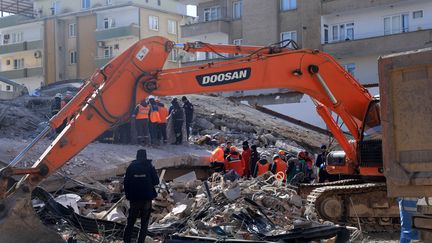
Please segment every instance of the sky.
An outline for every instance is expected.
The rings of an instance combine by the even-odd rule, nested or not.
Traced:
[[[197,9],[196,11],[196,6],[194,5],[187,5],[187,15],[196,17],[197,16],[196,13]]]

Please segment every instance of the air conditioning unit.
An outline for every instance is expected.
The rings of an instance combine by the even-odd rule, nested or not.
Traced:
[[[98,41],[98,47],[100,48],[104,48],[105,46],[105,42],[103,41]]]
[[[42,56],[42,52],[39,50],[38,50],[34,52],[34,57],[37,58],[41,58]]]
[[[5,34],[3,38],[6,39],[10,39],[10,34]]]

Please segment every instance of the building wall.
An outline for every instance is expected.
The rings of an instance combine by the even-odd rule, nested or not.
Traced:
[[[76,36],[70,36],[69,33],[69,25],[74,23],[77,27],[77,23],[78,17],[73,17],[64,20],[65,22],[65,27],[67,30],[64,37],[65,39],[65,57],[64,55],[65,63],[65,68],[64,75],[65,73],[64,79],[75,79],[77,76],[77,64],[71,64],[70,61],[70,53],[73,51],[77,51],[77,44],[78,36],[77,38],[78,33],[76,33]]]
[[[139,40],[138,38],[134,37],[129,37],[125,38],[117,39],[112,39],[104,41],[106,47],[112,46],[113,48],[113,56],[116,56],[120,54],[131,46]],[[105,58],[104,55],[104,48],[97,47],[97,58]],[[114,48],[115,45],[118,45],[119,48],[117,49]]]
[[[134,24],[138,25],[139,23],[139,8],[135,7],[133,7],[127,6],[129,7],[124,7],[102,11],[97,12],[97,29],[104,29],[104,19],[107,18],[111,18],[115,19],[115,27],[128,26],[132,24]]]
[[[43,76],[32,76],[34,77],[30,77],[18,79],[14,79],[13,81],[19,84],[25,85],[27,88],[30,94],[34,91],[39,88],[45,83],[44,78]]]
[[[242,19],[243,25],[242,29],[243,43],[249,45],[264,45],[274,43],[279,40],[279,25],[277,16],[279,12],[279,0],[268,0],[264,1],[258,0],[248,0],[243,2],[243,14]]]
[[[42,22],[35,22],[37,23],[21,24],[23,25],[12,26],[8,28],[0,29],[1,40],[0,41],[0,45],[2,45],[4,40],[4,35],[6,34],[10,34],[14,32],[22,32],[23,34],[23,41],[32,41],[41,40],[42,38]],[[10,42],[12,37],[11,36],[9,40]]]
[[[409,31],[415,31],[421,29],[428,29],[432,28],[432,6],[431,2],[427,2],[419,1],[415,2],[411,1],[409,2],[405,1],[389,6],[384,6],[366,10],[364,8],[357,11],[353,11],[330,14],[322,17],[322,24],[332,25],[353,22],[354,24],[354,39],[358,39],[367,38],[384,35],[384,17],[404,13],[409,14],[408,21],[409,27]],[[419,10],[423,10],[423,18],[413,19],[413,11],[417,11]],[[324,43],[324,34],[322,30],[321,42]],[[331,30],[329,30],[329,31],[331,35]]]
[[[25,52],[12,53],[7,55],[2,56],[0,60],[1,71],[7,71],[14,70],[14,59],[24,59],[24,68],[42,67],[42,58],[35,58],[33,54],[34,54],[34,51],[27,51]],[[7,60],[11,61],[9,65],[7,65]]]
[[[0,79],[0,91],[8,92],[12,92],[14,91],[14,87],[11,85],[1,81]],[[8,86],[10,90],[7,90],[7,88]]]
[[[351,57],[340,59],[338,61],[341,65],[354,64],[355,64],[355,67],[354,76],[360,83],[365,84],[376,84],[379,82],[378,75],[378,65],[377,63],[378,55],[373,55],[375,56],[355,57]]]
[[[96,14],[87,15],[78,17],[77,24],[77,31],[78,35],[77,46],[77,61],[78,59],[77,68],[78,72],[77,78],[85,79],[89,77],[93,74],[96,69],[95,63],[94,61],[97,55],[97,44],[94,31],[96,30]]]
[[[54,19],[46,19],[44,22],[44,53],[43,57],[44,61],[44,69],[45,83],[48,84],[52,83],[56,81],[56,55],[55,34],[54,34],[56,30],[55,28],[56,24],[55,25],[56,20]]]

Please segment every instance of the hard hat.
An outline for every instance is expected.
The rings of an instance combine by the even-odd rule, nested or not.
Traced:
[[[235,146],[231,146],[230,149],[231,152],[233,152],[237,151],[237,148]]]
[[[286,151],[282,150],[279,150],[278,153],[280,155],[286,155]]]
[[[300,158],[304,158],[305,157],[305,153],[306,152],[303,151],[299,152],[297,157]]]
[[[148,98],[150,101],[150,99],[154,99],[156,98],[152,95],[151,94]]]
[[[274,160],[278,158],[279,158],[281,157],[277,154],[276,153],[273,157],[273,161]]]
[[[227,144],[223,143],[219,145],[221,146],[219,147],[225,148],[227,146],[225,145]]]
[[[62,98],[62,94],[60,93],[58,93],[54,96],[57,98]]]

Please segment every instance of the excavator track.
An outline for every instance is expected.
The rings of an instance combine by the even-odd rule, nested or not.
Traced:
[[[309,184],[307,183],[303,183],[299,185],[297,190],[299,195],[304,199],[306,199],[311,192],[317,188],[329,186],[331,186],[352,185],[364,183],[364,181],[360,179],[347,179],[343,180],[340,180],[331,182],[319,183],[313,183]]]
[[[366,184],[328,186],[317,188],[312,191],[307,198],[309,214],[316,214],[319,218],[339,224],[344,225],[359,227],[359,222],[362,230],[368,232],[389,232],[399,230],[400,226],[399,211],[397,203],[395,199],[387,198],[387,192],[385,183],[364,183]]]

